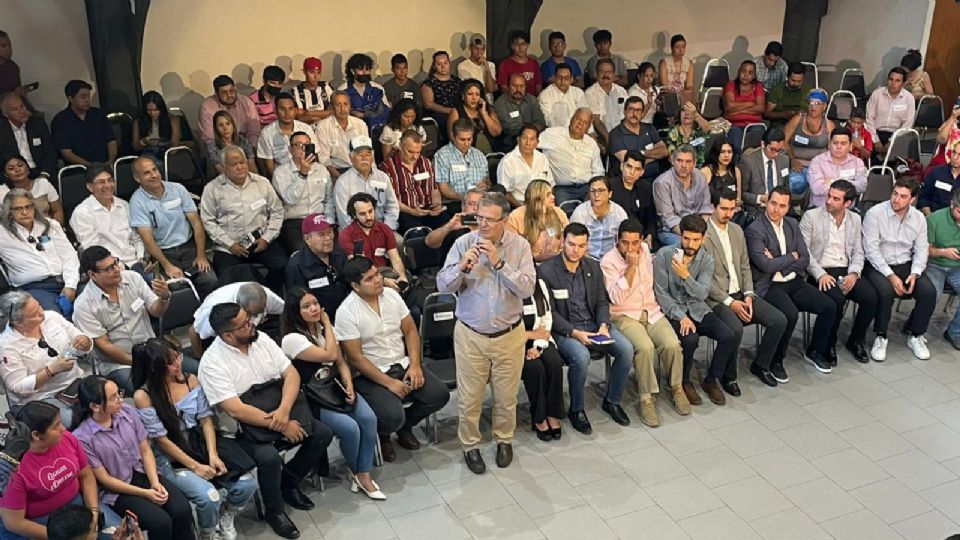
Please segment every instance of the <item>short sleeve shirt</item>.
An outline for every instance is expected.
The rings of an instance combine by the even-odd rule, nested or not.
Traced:
[[[542,87],[542,80],[539,65],[535,59],[528,57],[526,62],[521,64],[511,57],[508,57],[501,62],[499,72],[497,76],[497,84],[500,86],[507,86],[511,77],[515,74],[520,74],[524,76],[527,84],[527,93],[533,96],[538,96]]]
[[[376,221],[369,234],[364,233],[359,224],[355,222],[346,227],[340,232],[339,241],[341,249],[346,253],[352,254],[354,242],[360,241],[364,242],[363,255],[372,260],[376,266],[380,267],[390,265],[386,254],[391,250],[397,248],[396,240],[392,229],[381,222]]]
[[[435,169],[437,182],[448,183],[454,191],[463,194],[489,176],[489,171],[485,155],[478,149],[471,147],[465,155],[450,142],[439,150],[435,156]]]
[[[186,217],[185,213],[199,213],[196,205],[186,188],[176,183],[163,182],[164,192],[160,199],[156,198],[140,188],[131,196],[130,205],[130,224],[131,228],[144,227],[152,227],[155,241],[161,249],[168,249],[182,245],[192,238],[192,228]]]
[[[406,355],[401,322],[410,312],[399,293],[386,287],[379,298],[380,309],[378,314],[362,299],[354,292],[347,297],[337,312],[337,321],[335,325],[335,334],[339,342],[360,339],[364,357],[385,372],[391,365],[399,363],[405,367],[410,363]]]
[[[0,507],[16,510],[24,509],[26,519],[33,519],[50,514],[56,509],[66,505],[80,493],[79,473],[88,465],[88,459],[79,442],[71,432],[64,432],[61,441],[44,453],[40,454],[28,450],[23,456],[17,471],[11,477],[5,491],[0,499]]]
[[[106,162],[108,158],[107,144],[115,140],[114,132],[107,118],[100,109],[94,108],[89,109],[85,115],[84,119],[80,119],[71,108],[67,107],[55,116],[51,125],[51,130],[54,143],[58,150],[70,149],[78,156],[88,161],[95,162]]]

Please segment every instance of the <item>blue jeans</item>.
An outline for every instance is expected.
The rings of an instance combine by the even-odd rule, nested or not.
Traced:
[[[792,193],[796,195],[803,194],[807,189],[809,185],[807,174],[808,174],[808,167],[805,167],[799,172],[792,170],[792,168],[788,176],[788,184]]]
[[[584,411],[584,390],[587,379],[590,356],[590,350],[577,340],[569,337],[555,335],[558,349],[561,355],[568,365],[568,382],[570,397],[570,411]],[[608,327],[611,338],[616,341],[613,345],[597,347],[601,350],[608,349],[614,359],[611,371],[605,400],[615,404],[620,403],[628,380],[629,371],[632,364],[634,352],[631,342],[610,324]],[[575,325],[580,330],[595,332],[599,326],[591,322],[589,328],[584,325]]]
[[[727,132],[726,136],[730,143],[736,156],[740,156],[743,149],[741,148],[744,134],[744,128],[737,126],[732,126]]]
[[[65,285],[57,278],[47,278],[42,280],[25,284],[20,287],[21,290],[30,294],[40,305],[44,310],[54,311],[62,314],[63,310],[59,304],[58,299]],[[71,318],[65,315],[69,319]]]
[[[585,182],[581,184],[571,185],[557,185],[552,188],[555,196],[555,203],[558,205],[568,200],[574,200],[583,201],[586,199],[588,191],[588,183]]]
[[[118,526],[120,522],[119,516],[108,506],[101,503],[99,506],[104,519],[104,527],[98,535],[98,540],[112,540],[112,535],[114,528]],[[28,540],[27,538],[9,531],[5,527],[1,520],[0,523],[0,540]],[[68,505],[84,506],[82,494],[78,494]],[[47,525],[49,518],[49,514],[47,515],[38,517],[32,520],[36,523],[43,525]]]
[[[356,393],[356,405],[353,412],[349,414],[335,412],[325,409],[320,409],[318,419],[329,427],[340,440],[340,450],[353,474],[359,473],[370,472],[373,467],[374,455],[377,442],[377,417],[365,399]]]
[[[680,236],[675,233],[671,230],[666,229],[662,229],[657,232],[657,240],[661,246],[674,245],[680,245],[681,241]]]
[[[73,408],[55,397],[50,397],[39,401],[53,405],[58,408],[61,418],[61,422],[67,430],[72,429],[73,415]],[[13,405],[10,409],[13,414],[17,415],[22,408],[26,403],[19,405]]]
[[[926,266],[926,274],[936,289],[938,298],[944,293],[944,282],[949,283],[956,293],[960,294],[960,268],[948,268],[931,263]],[[954,337],[960,336],[960,307],[958,307],[946,331],[949,336]]]
[[[185,469],[175,470],[165,456],[160,456],[157,463],[158,473],[175,485],[196,508],[197,524],[201,533],[215,530],[219,523],[220,508],[222,503],[219,490],[214,484],[202,478],[193,472]],[[249,471],[232,482],[223,482],[227,492],[226,502],[234,509],[239,509],[245,506],[252,498],[258,487],[257,479]]]

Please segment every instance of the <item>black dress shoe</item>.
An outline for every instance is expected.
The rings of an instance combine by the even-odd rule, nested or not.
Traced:
[[[468,451],[464,452],[464,457],[469,470],[475,474],[483,474],[486,470],[486,466],[479,449],[473,449]]]
[[[831,367],[837,366],[837,360],[838,360],[836,348],[835,346],[830,346],[827,351],[826,358]]]
[[[279,536],[289,539],[297,539],[301,534],[295,525],[283,511],[276,514],[269,514],[265,516],[265,520],[274,532]]]
[[[766,385],[771,387],[775,387],[778,385],[778,381],[770,370],[765,370],[755,363],[750,364],[750,372]]]
[[[553,440],[560,440],[562,436],[562,429],[559,425],[557,428],[551,428],[550,430],[550,434]]]
[[[496,463],[499,468],[506,468],[511,464],[513,457],[512,443],[497,443]]]
[[[314,503],[297,487],[282,490],[282,497],[284,501],[292,507],[296,509],[309,511],[315,507]]]
[[[869,363],[870,359],[869,355],[862,342],[854,343],[847,341],[845,347],[858,362],[863,363]]]
[[[782,364],[782,363],[777,362],[770,365],[770,371],[776,381],[780,384],[785,384],[789,382],[789,378]]]
[[[738,384],[736,381],[722,381],[721,386],[725,392],[732,396],[737,397],[741,396],[742,393]]]
[[[804,355],[805,360],[822,373],[829,373],[833,370],[827,358],[822,354],[816,351],[810,350],[807,350]]]
[[[574,429],[581,433],[588,435],[592,433],[592,427],[584,411],[568,411],[568,418]]]
[[[543,430],[537,428],[536,424],[532,424],[532,429],[536,434],[538,439],[545,442],[548,442],[552,440],[552,433],[549,427]]]
[[[620,404],[614,404],[606,400],[602,401],[602,410],[608,413],[615,422],[622,426],[630,426],[630,421],[629,417]]]

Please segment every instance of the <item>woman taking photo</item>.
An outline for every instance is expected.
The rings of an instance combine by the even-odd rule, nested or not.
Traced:
[[[420,124],[420,119],[417,111],[416,102],[412,99],[406,98],[398,101],[391,110],[386,124],[383,129],[379,140],[383,150],[384,161],[392,156],[393,152],[399,149],[400,141],[404,132],[409,129],[414,129],[420,134],[422,139],[426,142],[426,132]]]
[[[30,169],[25,159],[21,155],[14,154],[3,157],[3,178],[4,182],[0,187],[0,197],[5,196],[10,190],[19,188],[31,193],[38,208],[45,217],[56,220],[61,226],[65,225],[65,217],[60,198],[55,188],[45,176],[39,176],[35,178],[30,178]]]
[[[629,96],[636,96],[640,98],[644,107],[641,122],[647,124],[654,124],[654,116],[658,109],[657,99],[659,98],[659,90],[654,84],[656,77],[656,70],[652,63],[644,62],[638,66],[636,77],[636,82],[628,90]]]
[[[467,118],[473,123],[474,127],[473,145],[485,154],[492,152],[492,141],[502,133],[502,128],[496,114],[484,99],[484,89],[482,83],[474,78],[464,81],[462,87],[461,102],[451,112],[447,118],[447,136],[453,139],[453,125],[459,118]]]
[[[506,226],[526,239],[531,246],[534,261],[540,262],[550,258],[560,253],[562,246],[562,231],[569,221],[564,211],[555,205],[555,198],[551,185],[546,181],[539,178],[530,182],[527,187],[524,198],[524,205],[512,211],[507,219]]]
[[[562,360],[551,334],[552,324],[552,313],[550,307],[550,292],[544,281],[539,280],[533,295],[523,301],[523,316],[526,333],[525,361],[522,370],[522,380],[527,393],[530,405],[532,429],[541,441],[560,440],[562,433],[559,419],[563,413],[563,365]]]
[[[215,132],[215,143],[207,146],[209,159],[219,174],[223,174],[224,168],[222,161],[222,150],[227,146],[236,146],[241,148],[247,157],[249,171],[257,171],[254,159],[255,151],[245,136],[237,132],[234,118],[226,111],[219,111],[213,115],[213,121]]]
[[[148,91],[143,95],[141,109],[137,118],[133,120],[132,133],[133,147],[142,155],[148,155],[162,161],[165,151],[172,147],[179,146],[181,139],[181,129],[180,118],[171,118],[165,102],[160,94],[155,91]]]
[[[710,125],[700,113],[692,102],[686,102],[683,107],[680,117],[680,122],[669,130],[666,137],[666,143],[668,151],[671,155],[676,149],[685,144],[691,145],[695,149],[696,166],[700,168],[703,164],[706,150],[706,141],[710,134]]]
[[[132,347],[132,379],[136,390],[133,397],[141,421],[154,445],[159,475],[178,487],[196,508],[200,540],[215,539],[218,526],[225,540],[236,540],[237,534],[234,524],[235,515],[252,499],[257,489],[257,481],[249,471],[256,465],[235,441],[217,436],[212,410],[195,375],[183,373],[183,355],[166,339],[153,338]],[[222,486],[227,492],[226,500],[221,501],[218,491]],[[245,464],[237,467],[237,461]]]
[[[738,167],[733,164],[734,153],[732,144],[724,137],[716,138],[706,154],[704,166],[701,170],[705,176],[707,183],[710,188],[712,198],[718,197],[721,192],[734,192],[736,196],[738,209],[742,207],[742,184],[741,173]]]

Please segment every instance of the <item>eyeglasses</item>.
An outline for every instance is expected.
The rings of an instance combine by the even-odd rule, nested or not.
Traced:
[[[496,219],[477,215],[476,220],[479,225],[490,224],[494,224],[503,221],[503,217]]]
[[[45,251],[45,248],[43,244],[44,240],[47,236],[42,236],[38,239],[31,235],[28,235],[27,239],[28,243],[34,245],[37,251]]]
[[[124,391],[121,389],[119,389],[117,394],[113,396],[108,397],[107,400],[109,402],[118,403],[122,402],[122,401],[124,397]]]
[[[95,268],[92,270],[96,273],[101,273],[111,271],[117,269],[120,264],[120,260],[115,258],[113,262],[109,265],[103,268]]]
[[[593,195],[597,195],[606,193],[609,191],[605,188],[598,188],[596,189],[591,189],[589,190],[589,194]]]
[[[38,346],[42,348],[46,349],[48,357],[56,357],[60,354],[46,342],[42,337],[38,342]]]

